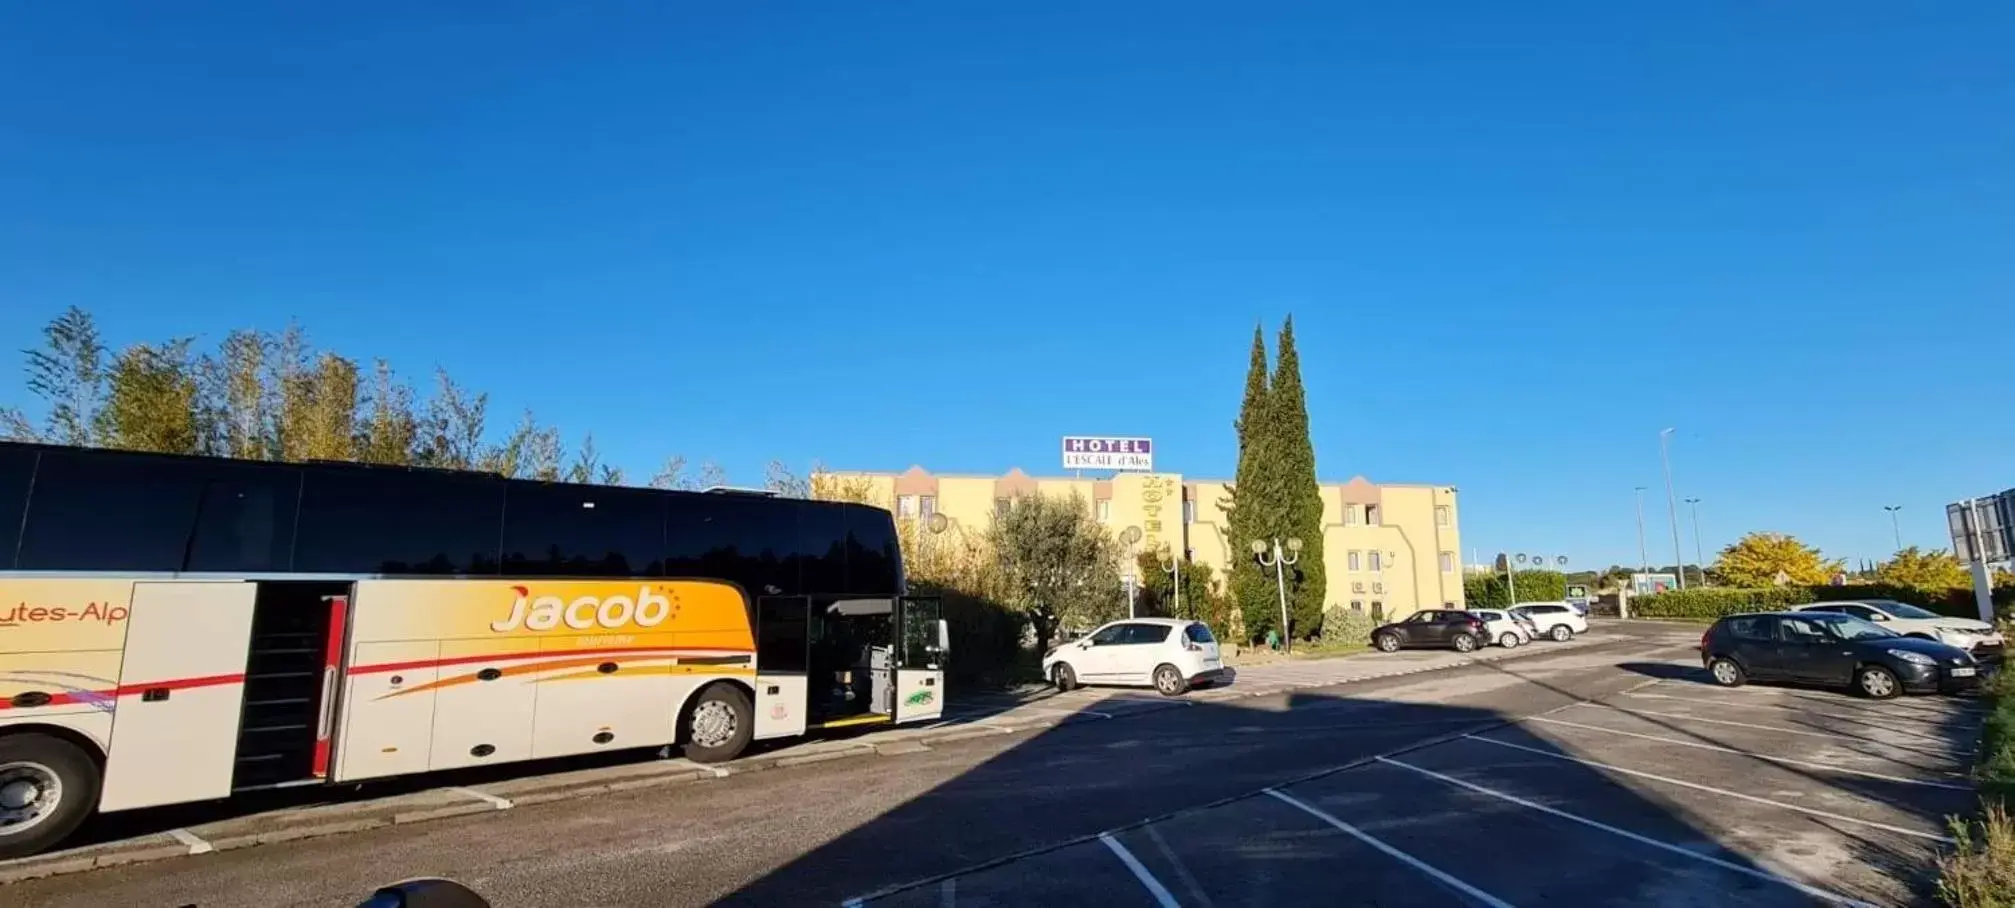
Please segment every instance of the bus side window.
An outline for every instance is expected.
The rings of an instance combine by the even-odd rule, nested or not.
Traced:
[[[665,522],[665,576],[718,578],[739,584],[750,598],[797,592],[797,567],[789,563],[796,502],[759,498],[697,493],[677,496],[668,501]]]
[[[814,594],[833,594],[847,592],[847,562],[848,555],[846,506],[838,503],[801,501],[794,552],[800,565],[800,582],[804,591]]]
[[[79,451],[49,451],[41,455],[19,549],[19,569],[158,571],[181,571],[205,482],[203,467],[198,463],[166,459],[134,459],[132,454]]]
[[[846,562],[846,592],[886,596],[897,594],[899,554],[893,520],[889,512],[866,506],[854,505],[846,508],[848,535],[848,550]]]
[[[0,570],[12,569],[20,538],[20,531],[39,452],[26,448],[0,448]]]
[[[186,571],[249,572],[284,571],[290,567],[301,481],[299,471],[286,466],[233,466],[234,476],[212,480],[205,487],[194,535],[190,543]]]
[[[506,498],[502,572],[514,576],[662,576],[665,511],[663,495],[618,487],[563,484],[536,485],[512,484]]]
[[[496,477],[388,469],[310,469],[304,476],[294,570],[306,573],[380,573],[398,575],[496,575],[499,570],[499,550],[503,516],[504,482]]]

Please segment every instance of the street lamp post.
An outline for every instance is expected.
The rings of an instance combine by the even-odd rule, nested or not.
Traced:
[[[1143,536],[1138,526],[1129,526],[1120,534],[1120,541],[1126,548],[1126,559],[1124,579],[1127,593],[1130,619],[1137,617],[1136,601],[1139,579],[1137,575],[1138,566],[1134,548]]]
[[[1646,487],[1642,486],[1635,487],[1637,512],[1637,532],[1640,549],[1640,574],[1648,574],[1648,551],[1644,529],[1644,520],[1643,497]]]
[[[1683,551],[1681,547],[1669,454],[1669,440],[1675,429],[1667,428],[1659,433],[1662,460],[1668,496],[1668,511],[1678,577],[1678,588],[1684,591],[1686,584],[1683,562]]]
[[[1290,537],[1285,542],[1285,553],[1280,538],[1272,538],[1270,553],[1267,540],[1251,540],[1250,549],[1260,566],[1271,566],[1275,568],[1281,614],[1283,644],[1287,653],[1292,655],[1292,636],[1290,631],[1285,591],[1284,568],[1296,564],[1303,546],[1303,541],[1296,537]]]
[[[1897,512],[1900,511],[1902,506],[1883,506],[1883,509],[1888,512],[1892,520],[1892,530],[1895,546],[1895,551],[1902,551],[1902,547],[1900,539],[1900,525],[1898,521]]]
[[[1703,585],[1705,582],[1705,572],[1704,549],[1702,545],[1700,525],[1697,506],[1702,500],[1697,497],[1691,497],[1684,500],[1689,504],[1696,544],[1696,560],[1703,574]],[[1683,576],[1683,565],[1681,572]]]

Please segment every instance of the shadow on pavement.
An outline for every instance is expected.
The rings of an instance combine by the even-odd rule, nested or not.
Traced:
[[[1707,746],[1696,748],[1625,738],[1599,742],[1596,762],[1632,763],[1651,772],[1832,807],[1815,815],[1780,810],[1575,762],[1591,745],[1487,709],[1298,693],[1277,704],[1200,701],[1130,731],[1113,722],[1070,723],[1048,730],[770,872],[716,904],[1062,905],[1093,897],[1119,905],[1543,904],[1812,904],[1815,891],[1796,888],[1785,876],[1849,899],[1884,905],[1929,898],[1926,830],[1941,828],[1943,815],[1970,808],[1971,794],[1745,757],[1745,747],[1667,722],[1655,736]],[[1633,662],[1624,668],[1663,679],[1687,676]],[[902,772],[900,761],[863,765],[861,772]],[[1858,863],[1878,872],[1842,875],[1834,869]]]

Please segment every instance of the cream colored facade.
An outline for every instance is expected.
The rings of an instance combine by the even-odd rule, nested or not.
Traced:
[[[1017,468],[999,476],[935,474],[914,466],[902,473],[837,473],[865,485],[870,501],[911,519],[941,513],[956,527],[984,531],[998,509],[1020,495],[1078,496],[1115,535],[1132,526],[1143,530],[1139,552],[1185,543],[1193,561],[1210,565],[1222,578],[1235,558],[1249,557],[1249,540],[1231,540],[1222,510],[1229,481],[1189,478],[1173,473],[1120,473],[1109,479],[1029,476]],[[1372,483],[1360,476],[1344,483],[1322,483],[1326,605],[1380,613],[1390,621],[1422,608],[1463,605],[1459,512],[1455,487]]]

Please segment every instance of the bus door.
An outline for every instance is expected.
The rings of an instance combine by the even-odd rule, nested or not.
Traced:
[[[120,810],[228,797],[232,790],[257,583],[232,582],[136,582],[133,588],[101,803],[102,810]]]
[[[758,600],[756,610],[755,739],[800,735],[806,729],[810,695],[808,686],[810,667],[810,601],[808,597],[765,597]]]
[[[944,694],[944,669],[949,653],[948,627],[942,617],[942,603],[938,597],[904,597],[898,601],[895,664],[895,721],[899,723],[937,718],[942,714]]]

